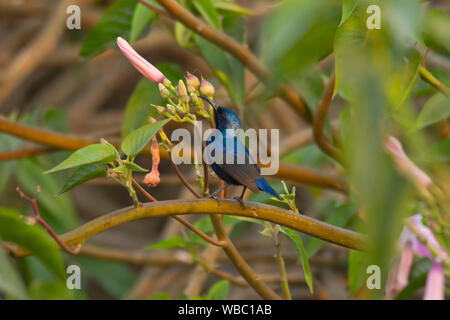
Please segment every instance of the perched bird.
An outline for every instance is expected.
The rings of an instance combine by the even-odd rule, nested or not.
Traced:
[[[208,102],[214,108],[214,119],[216,127],[221,133],[222,141],[216,140],[211,136],[207,140],[206,145],[214,144],[218,148],[222,148],[224,161],[221,163],[214,162],[209,165],[219,178],[227,183],[216,191],[210,196],[220,201],[216,196],[221,190],[229,185],[240,185],[244,187],[241,196],[235,198],[244,208],[243,197],[247,188],[258,194],[260,190],[275,197],[280,200],[283,200],[279,194],[272,188],[261,174],[261,171],[258,165],[252,158],[248,150],[236,135],[230,136],[226,134],[226,129],[241,129],[241,124],[238,115],[232,110],[220,106],[210,99],[204,96],[199,97]],[[237,161],[238,157],[244,158],[246,162],[242,163]],[[233,159],[232,163],[226,163],[227,155],[229,159]]]

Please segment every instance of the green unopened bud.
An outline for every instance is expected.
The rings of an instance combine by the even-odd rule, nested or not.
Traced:
[[[215,90],[212,84],[208,81],[204,79],[202,79],[200,87],[200,93],[205,96],[209,97],[213,97],[215,93]]]
[[[163,84],[166,88],[170,88],[172,85],[169,79],[165,78],[162,83],[163,83]]]
[[[168,89],[161,83],[159,83],[158,86],[161,96],[165,99],[169,98],[170,97],[170,93]]]
[[[188,103],[189,101],[189,97],[187,92],[186,87],[183,81],[181,80],[180,79],[178,84],[177,91],[177,92],[183,103]]]
[[[191,93],[190,96],[191,101],[195,104],[197,105],[199,101],[198,102],[198,98],[196,94],[195,93]]]
[[[184,108],[178,105],[176,106],[175,107],[177,112],[181,114],[184,114],[186,112]]]
[[[200,84],[200,82],[198,78],[194,75],[188,72],[187,71],[186,80],[188,86],[188,90],[191,92],[195,92],[194,91],[199,88]],[[192,89],[193,87],[193,91],[189,90],[191,86]]]

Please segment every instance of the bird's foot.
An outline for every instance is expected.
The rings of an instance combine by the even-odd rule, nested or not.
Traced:
[[[221,204],[221,199],[219,198],[215,195],[211,195],[207,198],[211,198],[214,199],[218,202],[218,206],[222,205]]]
[[[241,205],[242,209],[245,209],[245,203],[243,199],[242,198],[242,197],[237,196],[232,199],[234,199],[238,201]]]

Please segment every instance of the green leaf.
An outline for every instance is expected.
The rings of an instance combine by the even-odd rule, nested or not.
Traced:
[[[157,111],[154,107],[150,107],[150,103],[159,104],[163,102],[157,86],[152,82],[146,78],[140,80],[129,99],[126,106],[122,127],[122,137],[126,137],[130,133],[143,125],[147,122],[147,117],[150,116],[154,117],[158,115]]]
[[[137,3],[134,12],[131,24],[130,39],[130,44],[136,41],[146,26],[154,20],[157,16],[157,14],[149,8],[148,8],[141,3]]]
[[[166,119],[161,121],[145,125],[138,129],[132,132],[128,135],[126,137],[122,142],[121,147],[122,151],[129,157],[133,157],[141,152],[141,151],[149,142],[158,131],[160,129],[168,122],[170,121],[170,119]]]
[[[107,166],[104,164],[92,164],[88,165],[85,165],[78,168],[66,182],[57,195],[59,195],[70,190],[71,189],[85,182],[98,177],[106,176],[107,172]]]
[[[308,259],[308,257],[304,248],[302,241],[300,237],[296,231],[286,227],[282,226],[280,230],[282,232],[286,235],[289,241],[293,247],[299,260],[299,261],[303,268],[305,279],[309,288],[311,293],[315,292],[313,288],[312,276]]]
[[[450,99],[439,92],[434,95],[426,102],[417,119],[416,122],[417,129],[420,129],[437,122],[445,119],[450,116]]]
[[[133,171],[140,172],[147,172],[150,170],[143,168],[137,164],[133,162],[125,161],[124,163],[125,167]]]
[[[103,51],[108,48],[116,48],[116,41],[117,37],[129,38],[134,11],[136,4],[136,0],[120,0],[115,2],[110,6],[106,10],[95,27],[93,29],[87,36],[82,45],[80,55],[85,58],[91,57]]]
[[[419,159],[422,161],[431,163],[436,162],[445,163],[449,163],[450,161],[450,139],[445,139],[434,144],[425,150],[424,155],[424,159]]]
[[[333,48],[334,35],[339,23],[341,15],[341,10],[338,1],[331,0],[289,0],[282,3],[266,20],[262,28],[262,50],[261,55],[263,60],[278,78],[284,77],[293,78],[297,77],[304,72],[308,70],[313,63],[318,61],[330,54]]]
[[[29,292],[32,299],[37,300],[73,300],[73,292],[68,289],[65,282],[45,281],[38,280],[34,280],[31,284],[29,288]]]
[[[349,255],[348,270],[348,275],[349,289],[350,295],[354,295],[357,291],[364,283],[367,276],[366,271],[369,264],[368,261],[368,254],[355,250],[351,250]]]
[[[194,0],[193,3],[195,7],[200,13],[207,22],[210,25],[216,28],[217,29],[221,30],[221,26],[218,13],[211,0]]]
[[[171,300],[171,296],[166,292],[156,292],[147,297],[147,300]]]
[[[145,249],[151,250],[160,249],[166,249],[181,248],[183,249],[187,247],[187,242],[184,238],[179,236],[175,236],[175,237],[170,238],[153,244],[145,247]]]
[[[53,168],[43,173],[46,174],[75,167],[89,164],[102,163],[107,163],[113,161],[116,155],[114,147],[104,144],[92,144],[78,150],[73,153],[65,160]]]
[[[9,297],[16,299],[27,299],[28,297],[24,284],[16,270],[15,270],[0,241],[0,292]]]
[[[353,12],[357,6],[358,0],[343,0],[342,7],[342,15],[340,23],[341,26]]]
[[[364,18],[360,12],[353,12],[338,28],[335,34],[334,45],[336,81],[335,88],[335,92],[339,90],[342,85],[346,86],[340,92],[340,94],[344,99],[349,100],[348,94],[345,89],[348,82],[356,86],[351,67],[350,70],[349,65],[351,66],[352,60],[352,52],[358,52],[363,47],[366,40],[366,31],[367,31]]]
[[[45,112],[44,117],[45,123],[45,127],[51,130],[63,133],[68,133],[69,131],[69,120],[66,113],[63,110],[54,108],[50,108]]]
[[[229,289],[229,281],[225,280],[222,280],[217,282],[210,288],[206,297],[207,300],[225,300],[227,297]]]
[[[232,1],[222,0],[215,0],[214,2],[214,6],[218,9],[220,10],[232,12],[243,15],[252,15],[255,13],[247,9],[242,7]]]
[[[0,208],[0,236],[3,240],[15,243],[29,250],[39,258],[50,271],[61,279],[65,279],[64,266],[62,258],[60,253],[57,249],[55,244],[43,230],[36,225],[30,225],[26,223],[24,219],[20,218],[20,213],[14,209],[6,208]]]

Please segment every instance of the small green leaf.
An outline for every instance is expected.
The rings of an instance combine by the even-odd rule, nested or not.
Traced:
[[[73,153],[65,160],[53,168],[43,173],[46,174],[75,167],[89,164],[102,163],[107,163],[113,161],[115,157],[115,150],[112,146],[104,144],[92,144],[78,150]]]
[[[308,257],[304,248],[302,241],[300,237],[296,231],[286,227],[282,226],[280,230],[282,232],[286,235],[289,241],[295,250],[297,256],[299,261],[303,268],[305,279],[309,288],[311,293],[315,292],[313,288],[312,276],[308,259]]]
[[[355,10],[358,0],[343,0],[342,7],[342,15],[340,23],[341,26],[353,12]]]
[[[194,0],[194,3],[193,1],[195,7],[209,24],[217,29],[221,30],[221,26],[218,13],[211,0]]]
[[[133,16],[131,25],[130,38],[130,44],[136,41],[146,26],[150,23],[157,17],[156,13],[152,10],[148,8],[141,3],[138,3],[135,8]]]
[[[57,195],[59,195],[70,190],[71,189],[89,180],[99,177],[106,176],[107,172],[107,166],[104,164],[92,164],[88,165],[85,165],[78,168],[66,182]]]
[[[63,260],[60,253],[57,249],[55,244],[43,230],[36,225],[30,225],[26,223],[24,219],[20,218],[20,213],[14,209],[6,208],[0,208],[0,236],[3,240],[15,243],[29,250],[38,257],[39,260],[54,274],[63,280],[65,277]]]
[[[82,45],[80,55],[85,58],[91,57],[103,51],[108,48],[116,47],[116,41],[117,37],[129,38],[131,28],[131,24],[136,4],[136,0],[120,0],[115,2],[110,6],[106,10],[95,27],[93,29],[87,36]]]
[[[121,148],[122,150],[127,156],[132,157],[136,156],[149,142],[158,131],[160,129],[168,122],[170,121],[170,119],[166,119],[161,121],[145,125],[138,129],[132,132],[122,141]]]
[[[222,280],[217,282],[210,288],[206,297],[207,300],[225,300],[227,297],[229,289],[229,281],[225,280]]]
[[[438,92],[429,99],[425,104],[416,121],[417,129],[420,129],[444,119],[448,118],[450,115],[450,99],[439,92]]]
[[[252,15],[255,13],[247,9],[242,7],[235,3],[231,1],[223,0],[214,1],[214,5],[216,8],[220,10],[232,12],[243,15]]]
[[[137,164],[133,162],[125,161],[124,164],[126,168],[132,170],[132,171],[141,172],[147,172],[150,170],[143,168]]]
[[[182,248],[182,249],[186,248],[187,244],[186,238],[185,240],[184,238],[177,236],[170,238],[153,244],[145,247],[145,249],[153,250],[156,249],[165,249]]]
[[[27,299],[28,297],[24,284],[16,270],[15,270],[6,253],[0,240],[0,293],[2,293],[9,297],[17,299]]]

